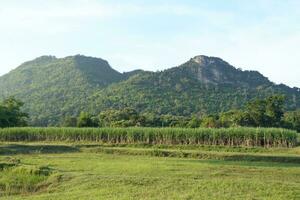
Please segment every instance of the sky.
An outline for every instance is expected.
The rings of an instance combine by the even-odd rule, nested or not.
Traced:
[[[219,57],[225,60],[234,66],[246,70],[258,70],[276,84],[283,83],[293,87],[300,87],[300,0],[166,0],[162,1],[154,0],[47,0],[0,0],[0,75],[7,73],[25,61],[31,60],[42,55],[54,55],[58,57],[80,54],[102,58],[108,61],[113,68],[121,72],[128,71],[139,68],[154,71],[161,70],[182,64],[196,55],[205,55]]]

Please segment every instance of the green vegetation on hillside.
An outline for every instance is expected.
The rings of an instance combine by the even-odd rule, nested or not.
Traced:
[[[174,127],[197,128],[201,127],[206,128],[214,128],[245,127],[278,127],[291,129],[299,131],[300,121],[300,111],[284,112],[285,96],[277,95],[263,99],[256,99],[247,103],[243,109],[239,110],[233,110],[217,114],[200,117],[195,115],[191,117],[168,115],[156,115],[152,113],[139,113],[135,110],[131,108],[126,108],[119,110],[115,110],[111,109],[104,111],[97,115],[92,115],[83,111],[79,117],[66,117],[60,126],[67,127],[135,127]]]
[[[234,110],[216,115],[211,115],[200,118],[196,116],[186,117],[167,115],[162,115],[160,116],[148,113],[142,114],[137,113],[134,109],[128,108],[120,110],[109,110],[102,112],[97,116],[94,116],[86,112],[81,112],[78,117],[66,117],[60,126],[67,127],[147,127],[170,127],[193,128],[197,128],[201,127],[208,128],[212,128],[247,127],[278,127],[291,129],[299,131],[300,117],[299,111],[288,112],[284,113],[284,96],[272,96],[265,99],[257,99],[248,103],[243,110]],[[11,127],[26,126],[28,115],[20,111],[23,103],[11,97],[3,101],[0,105],[0,127]]]
[[[23,64],[19,67],[8,74],[0,78],[0,97],[5,98],[9,96],[13,96],[25,102],[24,111],[30,114],[30,125],[46,126],[49,125],[56,125],[60,119],[67,115],[78,115],[82,109],[84,111],[89,103],[89,98],[95,90],[99,90],[116,81],[121,79],[122,74],[112,69],[107,62],[101,59],[94,58],[77,55],[77,56],[58,59],[54,57],[44,56]]]
[[[0,78],[0,98],[4,99],[10,96],[14,96],[25,103],[24,109],[30,116],[29,124],[35,126],[59,126],[65,118],[77,117],[82,112],[87,112],[95,115],[110,110],[119,110],[130,108],[142,115],[167,116],[200,117],[241,108],[249,101],[256,98],[264,98],[276,94],[285,95],[287,100],[284,106],[286,110],[290,111],[300,107],[300,93],[298,88],[291,88],[284,85],[275,85],[257,71],[243,71],[235,68],[219,58],[200,56],[196,57],[177,67],[158,72],[147,72],[139,70],[122,74],[112,69],[108,63],[101,59],[77,55],[59,59],[51,56],[44,56],[23,64],[21,66]]]
[[[106,88],[92,97],[93,101],[96,102],[96,107],[101,111],[108,108],[119,109],[127,107],[133,108],[140,113],[153,113],[159,115],[165,115],[188,116],[195,115],[200,116],[218,113],[241,108],[249,101],[256,98],[263,98],[277,94],[285,95],[287,101],[285,105],[285,109],[292,110],[299,107],[300,97],[300,92],[295,88],[293,89],[283,85],[275,85],[258,72],[250,71],[242,71],[237,69],[220,59],[202,56],[204,63],[198,63],[193,59],[179,66],[159,72],[154,72],[142,73],[132,77],[125,81],[114,84]]]

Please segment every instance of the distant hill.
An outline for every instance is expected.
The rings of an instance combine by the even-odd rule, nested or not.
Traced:
[[[274,94],[283,94],[287,96],[288,102],[286,106],[288,110],[300,108],[300,90],[296,88],[291,88],[283,84],[279,85],[274,84],[257,71],[243,71],[232,66],[220,58],[204,56],[196,56],[180,66],[171,68],[160,72],[149,72],[140,70],[124,73],[120,73],[110,67],[107,61],[97,58],[78,55],[59,59],[52,56],[43,56],[23,64],[14,70],[0,78],[0,97],[4,98],[13,95],[25,102],[25,111],[29,112],[31,119],[30,124],[38,126],[57,125],[65,115],[76,115],[83,110],[96,114],[103,110],[114,108],[132,107],[140,112],[146,112],[160,114],[168,114],[189,116],[193,114],[202,115],[215,113],[241,107],[251,99],[258,97],[264,97]]]
[[[80,110],[84,110],[87,105],[89,96],[95,91],[106,87],[109,85],[122,79],[122,74],[112,69],[109,65],[107,61],[101,59],[77,55],[59,59],[52,56],[43,56],[23,64],[21,66],[0,78],[0,92],[2,97],[13,95],[25,102],[25,110],[29,112],[31,117],[31,123],[42,126],[55,124],[65,115],[77,115]]]

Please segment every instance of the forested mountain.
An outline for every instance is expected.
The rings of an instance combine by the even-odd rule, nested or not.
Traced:
[[[82,110],[86,109],[89,96],[97,89],[103,88],[114,82],[119,82],[122,78],[122,74],[112,69],[105,60],[77,55],[60,59],[50,56],[43,56],[23,64],[21,66],[0,78],[0,89],[2,98],[12,95],[21,100],[25,103],[25,111],[30,114],[31,123],[42,126],[44,125],[55,124],[65,115],[77,115]]]
[[[141,73],[123,82],[111,85],[103,90],[97,95],[93,96],[93,105],[101,110],[110,107],[116,108],[129,107],[133,107],[141,112],[154,112],[158,114],[170,114],[187,116],[193,114],[197,114],[201,115],[221,112],[240,107],[250,100],[256,97],[264,97],[275,94],[285,94],[288,100],[287,109],[293,109],[300,106],[300,93],[298,88],[293,89],[283,85],[276,85],[258,72],[254,71],[243,71],[235,68],[219,58],[203,56],[198,56],[179,66],[159,72],[153,72]]]
[[[298,88],[291,88],[287,86],[274,84],[258,72],[254,71],[243,71],[232,66],[220,58],[203,56],[196,56],[180,66],[157,72],[149,72],[140,70],[124,73],[120,73],[111,68],[106,60],[78,55],[59,59],[52,56],[44,56],[23,64],[21,66],[0,78],[0,94],[1,98],[13,95],[25,103],[25,109],[30,115],[30,124],[42,126],[58,124],[66,116],[77,116],[80,111],[87,111],[95,114],[111,108],[118,109],[130,107],[142,113],[167,114],[189,116],[194,114],[201,115],[216,113],[242,107],[246,102],[256,97],[264,97],[276,94],[283,94],[287,96],[287,102],[286,109],[291,110],[300,107],[300,92]]]

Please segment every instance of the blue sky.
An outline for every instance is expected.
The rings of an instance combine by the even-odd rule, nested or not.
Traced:
[[[42,55],[54,55],[58,57],[81,54],[98,57],[108,60],[112,67],[121,72],[140,68],[153,71],[160,70],[178,65],[197,55],[206,55],[220,57],[237,67],[244,69],[258,70],[273,81],[277,83],[283,83],[293,86],[300,87],[300,0],[294,0],[201,0],[167,0],[163,1],[155,0],[121,0],[117,1],[85,0],[28,0],[24,1],[14,0],[0,0],[0,75],[4,74],[15,68],[23,62]]]

